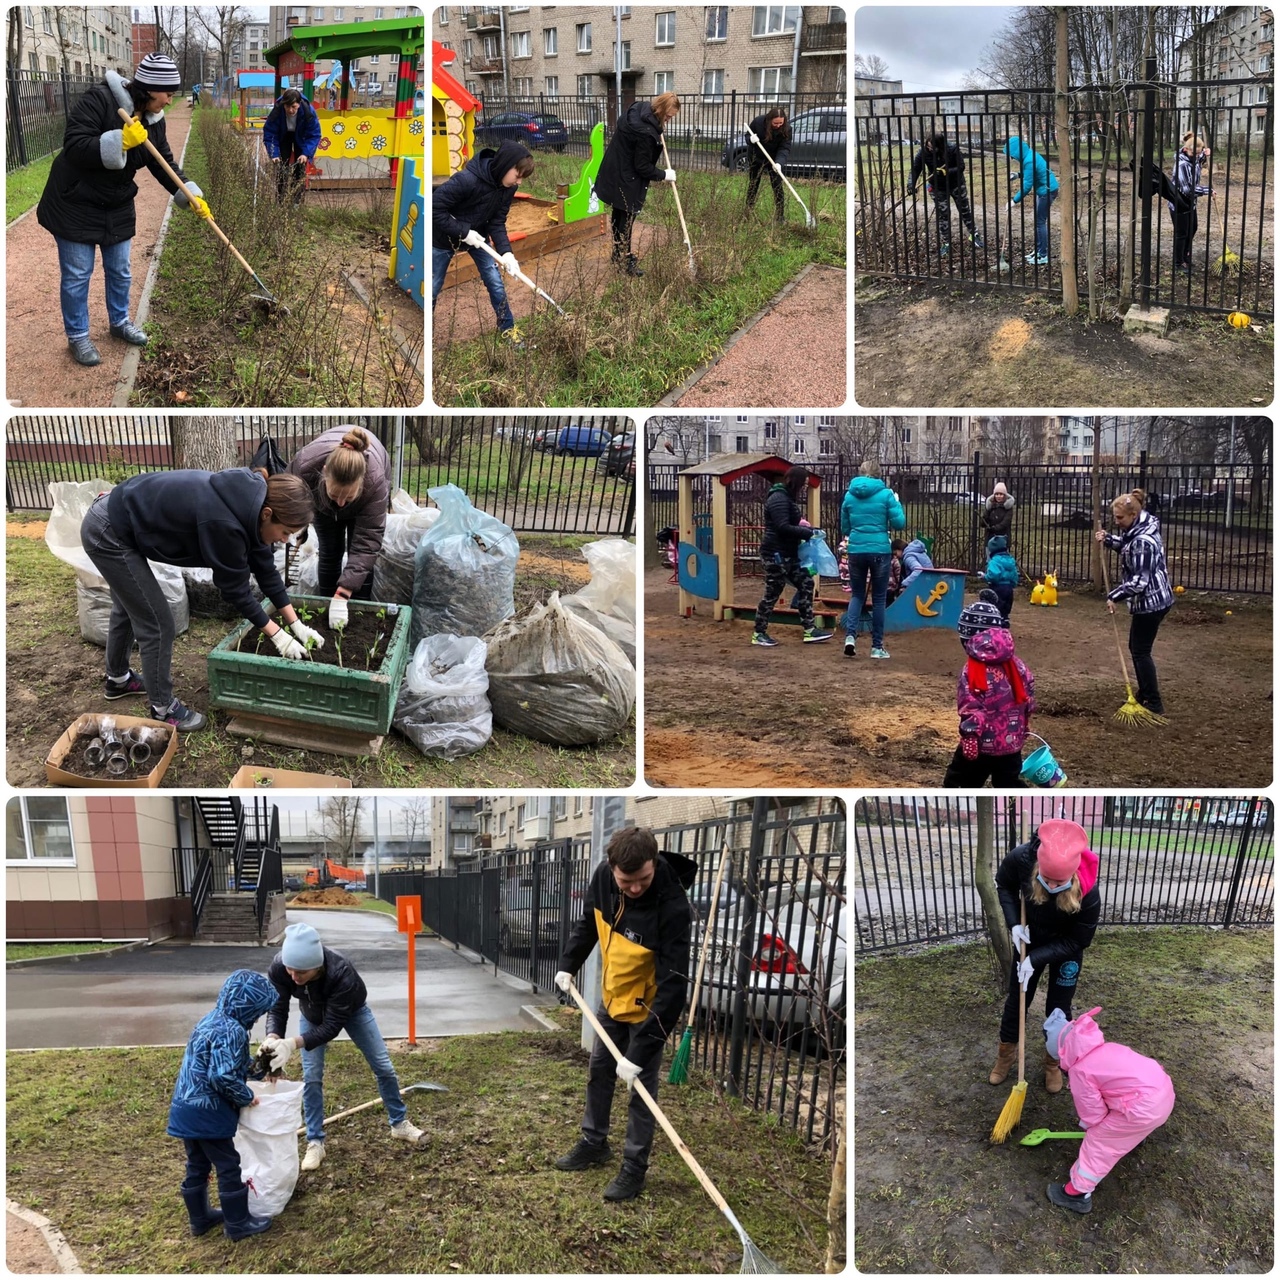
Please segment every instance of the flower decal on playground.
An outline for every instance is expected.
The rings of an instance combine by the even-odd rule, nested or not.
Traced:
[[[362,120],[357,127],[359,132],[366,135],[370,130],[372,126],[370,121],[366,120]]]
[[[323,137],[319,144],[319,150],[328,150],[331,145],[331,140],[327,137]]]
[[[345,149],[348,151],[355,151],[358,146],[358,140],[355,138],[348,138],[345,143]]]
[[[387,145],[387,139],[382,135],[378,135],[372,139],[370,144],[375,151],[382,151]]]
[[[421,118],[415,118],[410,122],[409,129],[410,133],[415,136],[423,133],[423,122]]]
[[[332,124],[332,132],[336,137],[344,133],[346,127],[344,122],[340,121],[334,121]]]

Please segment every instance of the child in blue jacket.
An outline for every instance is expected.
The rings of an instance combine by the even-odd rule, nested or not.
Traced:
[[[1058,197],[1059,183],[1043,157],[1017,137],[1010,137],[1004,147],[1004,155],[1021,164],[1021,185],[1019,191],[1011,197],[1010,205],[1020,204],[1025,197],[1034,192],[1035,228],[1035,252],[1025,256],[1028,264],[1043,266],[1049,263],[1049,225],[1050,205]]]
[[[183,1140],[187,1158],[186,1174],[181,1191],[189,1215],[191,1235],[200,1236],[219,1225],[233,1242],[269,1229],[272,1218],[251,1216],[248,1206],[248,1188],[242,1181],[240,1157],[234,1143],[240,1109],[258,1104],[246,1082],[254,1067],[249,1048],[249,1033],[255,1022],[274,1006],[279,994],[266,976],[243,968],[232,973],[222,987],[215,1009],[197,1022],[183,1056],[169,1111],[167,1135]],[[212,1169],[217,1170],[221,1211],[211,1210],[208,1200],[208,1179]]]
[[[988,540],[986,550],[988,559],[984,579],[996,594],[999,609],[1004,619],[1008,620],[1013,606],[1015,590],[1019,581],[1020,572],[1014,558],[1008,551],[1008,539],[1001,535],[997,535]]]
[[[308,164],[313,160],[321,139],[321,125],[311,104],[298,89],[287,89],[282,93],[263,125],[262,140],[270,159],[280,165],[277,174],[278,198],[283,201],[291,190],[294,204],[300,203],[304,192]]]

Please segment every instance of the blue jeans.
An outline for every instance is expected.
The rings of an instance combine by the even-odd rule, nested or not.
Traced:
[[[515,327],[515,321],[508,302],[499,265],[482,250],[464,246],[465,251],[469,253],[476,265],[496,315],[499,331],[506,331]],[[433,307],[442,288],[447,270],[453,255],[453,250],[432,247]]]
[[[69,340],[89,336],[88,296],[98,246],[55,237],[60,265],[60,300],[65,333]],[[130,255],[132,242],[128,240],[111,246],[101,246],[108,317],[112,327],[128,323],[131,285]]]
[[[1047,256],[1049,249],[1049,220],[1051,203],[1058,197],[1058,190],[1041,194],[1037,194],[1035,204],[1035,240],[1036,252],[1038,256]]]
[[[872,616],[871,627],[873,648],[883,648],[886,599],[892,559],[891,553],[851,553],[848,557],[849,563],[851,595],[844,626],[847,636],[857,638],[868,578],[871,584],[872,598]]]
[[[363,1055],[373,1071],[390,1122],[393,1126],[406,1117],[407,1109],[401,1097],[397,1076],[372,1012],[366,1003],[345,1024],[344,1030]],[[326,1044],[312,1049],[303,1049],[303,1107],[308,1142],[324,1140],[323,1074]],[[300,1031],[304,1036],[319,1028],[300,1014]]]

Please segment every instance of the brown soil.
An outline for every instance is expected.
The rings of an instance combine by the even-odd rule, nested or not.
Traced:
[[[114,773],[108,769],[106,763],[92,764],[85,756],[86,750],[97,735],[81,733],[67,755],[58,766],[65,772],[84,778],[103,780],[137,780],[147,777],[157,766],[168,744],[167,740],[152,752],[151,756],[144,762],[137,764],[130,761],[123,772]]]
[[[11,522],[6,525],[6,536],[40,540],[44,539],[47,525],[46,521]]]
[[[58,1274],[60,1270],[42,1233],[38,1228],[10,1212],[7,1217],[5,1248],[5,1259],[8,1270],[16,1274]]]
[[[956,745],[955,685],[963,654],[955,634],[922,630],[886,636],[890,661],[870,662],[864,637],[856,660],[843,658],[841,632],[824,645],[802,645],[798,627],[775,623],[771,630],[781,644],[773,651],[750,646],[751,620],[715,623],[709,613],[679,618],[677,588],[667,583],[668,569],[648,570],[645,585],[644,775],[651,785],[672,787],[722,785],[819,787],[938,786]],[[1154,651],[1170,725],[1148,731],[1126,729],[1112,718],[1125,697],[1111,624],[1099,599],[1060,589],[1058,609],[1032,608],[1021,591],[1011,617],[1019,651],[1036,678],[1037,711],[1031,730],[1047,739],[1073,786],[1267,787],[1272,778],[1272,629],[1270,601],[1208,596],[1181,599],[1159,633]],[[739,581],[739,602],[754,605],[761,583],[752,579]],[[1182,624],[1201,615],[1222,618],[1222,625]]]
[[[324,641],[323,646],[310,651],[309,660],[322,665],[341,666],[351,670],[380,671],[385,664],[387,643],[396,621],[389,617],[378,619],[377,612],[352,605],[349,610],[349,623],[342,633],[340,662],[334,632],[329,628],[325,609],[315,613],[304,624],[319,632]],[[252,626],[237,646],[238,651],[276,657],[276,651],[271,641],[264,638],[259,646],[258,640],[263,634]],[[376,642],[378,647],[371,665],[369,661],[369,650]]]
[[[1187,407],[1269,406],[1274,394],[1274,353],[1271,327],[1264,334],[1229,328],[1222,319],[1176,311],[1167,337],[1124,333],[1120,320],[1088,326],[1080,316],[1068,318],[1059,305],[1060,295],[937,283],[900,284],[863,278],[855,295],[854,395],[862,408],[1063,405],[1139,408],[1165,404]],[[947,377],[935,377],[939,359],[946,365]]]
[[[360,907],[359,899],[342,887],[329,887],[322,890],[310,889],[299,892],[290,901],[291,906],[339,906]]]

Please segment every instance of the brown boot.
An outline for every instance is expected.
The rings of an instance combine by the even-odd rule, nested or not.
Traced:
[[[994,1085],[998,1085],[1004,1082],[1015,1062],[1018,1048],[1017,1043],[1012,1044],[1001,1042],[998,1047],[998,1053],[996,1061],[989,1076],[989,1082]]]
[[[1044,1063],[1046,1091],[1051,1094],[1060,1093],[1063,1087],[1063,1079],[1058,1060],[1051,1057],[1046,1053]]]

